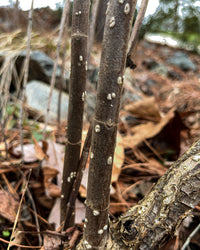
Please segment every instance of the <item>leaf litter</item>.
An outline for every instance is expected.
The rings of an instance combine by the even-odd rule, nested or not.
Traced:
[[[162,46],[156,45],[155,51],[144,47],[144,43],[140,42],[138,50],[138,66],[133,72],[129,71],[129,78],[125,77],[125,89],[133,94],[139,92],[140,99],[134,102],[127,98],[122,106],[119,124],[111,184],[111,191],[110,214],[111,218],[116,217],[138,202],[151,188],[158,179],[190,144],[200,136],[200,123],[199,80],[196,74],[191,72],[187,73],[181,72],[175,67],[172,69],[181,74],[182,80],[172,80],[167,77],[146,69],[142,61],[147,55],[162,63],[164,59],[158,55],[162,53]],[[12,124],[11,121],[15,119],[16,114],[8,114],[12,119],[7,121],[5,132],[7,147],[1,129],[0,153],[0,163],[1,185],[0,195],[1,199],[0,212],[0,220],[3,227],[2,233],[11,231],[19,207],[20,197],[22,197],[23,178],[19,171],[22,171],[27,177],[27,171],[32,168],[32,172],[29,182],[29,187],[35,203],[36,211],[34,211],[30,196],[26,194],[24,198],[15,233],[18,231],[22,232],[14,244],[33,246],[38,246],[37,228],[33,214],[36,214],[39,220],[42,235],[44,240],[43,249],[50,247],[56,247],[61,243],[61,239],[70,241],[83,228],[84,214],[84,201],[86,197],[89,160],[86,167],[76,203],[76,226],[72,229],[68,229],[65,235],[61,235],[59,231],[59,213],[62,171],[64,159],[65,124],[58,129],[55,125],[49,134],[49,138],[46,142],[38,141],[32,132],[33,128],[30,120],[26,118],[28,123],[24,129],[24,163],[21,162],[21,149],[19,137],[19,129],[17,122]],[[18,31],[11,34],[10,40],[0,36],[0,48],[9,47],[9,52],[18,48],[13,43],[15,37],[19,37],[23,34]],[[193,217],[189,223],[190,227],[194,226],[195,219],[200,219],[200,209],[198,205],[193,212]],[[90,59],[95,62],[99,61],[99,45],[96,45],[96,54]],[[188,233],[184,224],[179,231],[183,240]],[[33,44],[43,50],[46,42],[40,43],[40,39]],[[156,83],[148,88],[145,82],[150,79]],[[7,247],[6,243],[1,240],[2,247]],[[178,243],[171,240],[170,246]],[[4,239],[9,241],[9,237],[0,236]],[[4,70],[9,66],[4,64]],[[83,134],[83,142],[85,137],[85,130]],[[84,127],[87,128],[87,122]],[[6,149],[8,154],[6,158]]]

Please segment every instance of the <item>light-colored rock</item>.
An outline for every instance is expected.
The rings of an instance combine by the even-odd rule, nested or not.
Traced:
[[[37,111],[41,113],[41,115],[45,116],[47,111],[47,107],[50,90],[50,86],[44,83],[39,81],[33,80],[27,84],[26,93],[26,99],[27,105],[31,107],[32,109]],[[55,122],[57,119],[58,101],[59,91],[55,89],[53,91],[50,108],[49,117],[49,122]],[[69,98],[67,94],[66,93],[62,93],[61,104],[61,121],[65,121],[67,120],[68,106],[68,102]]]

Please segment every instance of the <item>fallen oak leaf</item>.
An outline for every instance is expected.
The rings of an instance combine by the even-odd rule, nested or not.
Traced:
[[[56,177],[59,172],[58,170],[53,167],[47,166],[43,166],[44,183],[45,191],[48,197],[57,198],[55,197],[60,197],[61,193],[61,188],[52,182],[52,180]]]
[[[124,107],[125,110],[132,113],[132,114],[138,118],[158,122],[161,120],[161,117],[158,104],[156,102],[154,97],[148,97],[141,100],[128,104]]]
[[[133,134],[134,135],[127,136],[124,138],[123,139],[123,144],[125,148],[133,148],[139,144],[146,139],[152,138],[153,137],[159,133],[163,128],[174,116],[174,109],[172,109],[163,117],[162,118],[159,123],[149,122],[145,123],[147,124],[142,124],[134,127],[130,130]]]
[[[42,148],[37,141],[33,135],[32,134],[32,138],[34,142],[35,147],[34,145],[34,147],[37,159],[41,160],[45,159],[48,160],[48,157],[44,152]]]

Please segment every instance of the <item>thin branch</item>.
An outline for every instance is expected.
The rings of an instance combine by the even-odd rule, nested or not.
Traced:
[[[66,54],[68,42],[68,39],[64,39],[63,50],[62,56],[61,73],[60,75],[61,77],[59,89],[58,104],[58,111],[57,118],[58,126],[59,128],[61,117],[61,102],[63,86],[66,85],[65,76],[65,68]],[[70,4],[69,2],[69,6],[67,11],[65,25],[64,29],[64,33],[63,35],[67,37],[68,31],[67,33],[69,20],[70,10]],[[68,1],[70,0],[66,0]]]
[[[127,58],[126,67],[130,67],[130,68],[134,69],[136,66],[133,61],[134,56],[135,58],[135,54],[137,47],[138,40],[139,38],[139,34],[146,10],[148,3],[149,0],[142,0],[142,1],[137,17],[130,37],[128,49]]]
[[[188,246],[191,240],[200,229],[200,223],[191,233],[188,237],[181,249],[181,250],[185,250]]]
[[[20,215],[22,203],[27,189],[29,180],[31,175],[32,169],[30,169],[29,174],[27,180],[26,179],[24,185],[21,198],[18,209],[17,213],[13,227],[12,232],[10,239],[10,240],[7,250],[8,250],[15,244],[12,241],[14,237],[14,235],[18,221]]]
[[[77,197],[83,174],[87,161],[90,148],[92,132],[92,122],[88,130],[87,137],[86,137],[82,152],[81,157],[79,164],[78,170],[77,171],[77,175],[76,179],[74,183],[72,192],[70,196],[69,202],[67,206],[66,216],[65,219],[64,223],[63,230],[65,230],[69,227],[70,223],[70,218],[74,210],[75,206],[75,201]]]
[[[22,248],[35,249],[39,249],[42,247],[40,246],[27,246],[15,243],[13,243],[12,246],[16,246]],[[10,244],[10,242],[2,238],[0,238],[0,241],[5,243]]]
[[[58,63],[59,56],[61,44],[62,37],[65,23],[66,17],[67,11],[68,13],[69,4],[69,0],[66,0],[64,6],[63,10],[62,15],[60,26],[58,41],[57,45],[56,54],[56,58],[55,56],[53,71],[50,84],[50,91],[47,105],[47,109],[46,113],[45,122],[43,133],[43,140],[47,139],[46,138],[46,130],[49,118],[49,114],[51,101],[54,87],[55,86],[56,74]]]
[[[91,20],[90,24],[90,28],[89,35],[88,43],[87,60],[89,66],[90,63],[90,59],[92,51],[92,48],[94,40],[95,31],[97,15],[98,10],[99,6],[100,0],[93,0],[92,3],[91,15],[90,20]]]
[[[23,115],[24,109],[25,95],[26,87],[28,79],[29,67],[30,56],[31,44],[32,23],[33,8],[34,0],[32,0],[31,5],[31,7],[29,13],[28,23],[27,38],[27,46],[25,62],[24,69],[24,74],[22,90],[22,96],[21,98],[22,104],[20,107],[20,138],[21,148],[22,160],[22,164],[24,161],[24,156],[23,139]]]
[[[29,187],[27,187],[27,193],[31,202],[33,208],[35,220],[36,225],[36,229],[38,233],[38,237],[39,245],[42,245],[42,239],[40,233],[40,226],[37,214],[36,207],[34,200],[31,193],[29,189]]]

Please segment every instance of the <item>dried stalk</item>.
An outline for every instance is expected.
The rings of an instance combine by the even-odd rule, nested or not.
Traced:
[[[24,67],[24,75],[22,88],[22,92],[21,101],[22,105],[20,107],[20,140],[21,146],[22,162],[22,164],[24,160],[24,156],[23,139],[23,117],[24,109],[25,95],[26,87],[28,79],[29,67],[30,56],[31,44],[32,23],[32,21],[34,0],[32,0],[31,5],[31,7],[29,13],[28,22],[27,39],[27,46],[25,62]]]
[[[67,39],[64,40],[63,49],[62,59],[61,72],[61,77],[59,89],[58,104],[58,113],[57,118],[58,126],[60,125],[61,115],[61,101],[63,86],[66,85],[65,76],[65,69],[66,53],[67,49],[68,41]],[[69,6],[67,11],[65,24],[64,31],[64,37],[68,35],[68,31],[67,33],[69,20],[70,10],[70,3],[69,1]],[[66,0],[68,1],[70,0]]]
[[[89,35],[88,43],[87,60],[89,66],[90,64],[90,59],[92,51],[92,47],[93,45],[95,32],[96,24],[97,14],[99,6],[100,0],[93,0],[92,3],[91,15],[90,20],[91,20],[90,24],[90,28]]]
[[[108,212],[110,192],[110,185],[115,144],[121,95],[124,77],[124,70],[129,36],[133,17],[135,1],[129,0],[125,1],[119,1],[111,0],[108,5],[106,22],[103,43],[101,60],[97,94],[97,101],[95,111],[92,139],[88,184],[86,207],[85,229],[82,243],[79,247],[79,249],[104,249],[106,243],[108,230]]]
[[[43,140],[45,140],[46,134],[46,128],[48,123],[50,107],[53,91],[55,84],[56,76],[56,72],[58,64],[59,55],[60,51],[62,37],[65,23],[66,17],[66,15],[68,11],[69,6],[69,2],[70,1],[66,0],[64,6],[63,10],[62,15],[60,26],[58,41],[57,45],[56,54],[56,58],[55,56],[53,71],[50,84],[50,90],[49,97],[47,105],[47,109],[46,113],[45,122],[43,133]]]
[[[198,225],[192,232],[188,237],[181,249],[182,250],[186,250],[191,240],[200,229],[200,224],[198,224]]]
[[[75,0],[73,6],[72,29],[71,52],[71,71],[69,91],[69,103],[68,116],[67,139],[64,164],[63,177],[62,187],[61,204],[61,222],[63,222],[66,213],[67,205],[73,185],[76,176],[80,157],[81,141],[82,133],[83,115],[85,95],[86,76],[87,64],[87,42],[88,34],[89,4],[89,0]]]
[[[14,233],[15,235],[16,231],[15,233],[17,225],[21,210],[22,203],[27,189],[28,187],[28,183],[31,175],[32,169],[30,169],[29,172],[27,180],[25,178],[24,182],[22,194],[19,205],[18,209],[14,223],[12,230],[12,234],[11,235],[9,244],[7,250],[11,250],[9,249],[13,246],[13,242],[12,242],[15,238]]]
[[[126,66],[134,69],[136,66],[133,61],[133,59],[135,56],[135,52],[136,52],[139,35],[139,34],[146,10],[148,3],[149,0],[142,0],[142,2],[137,16],[134,25],[129,42],[127,57],[127,59]]]

